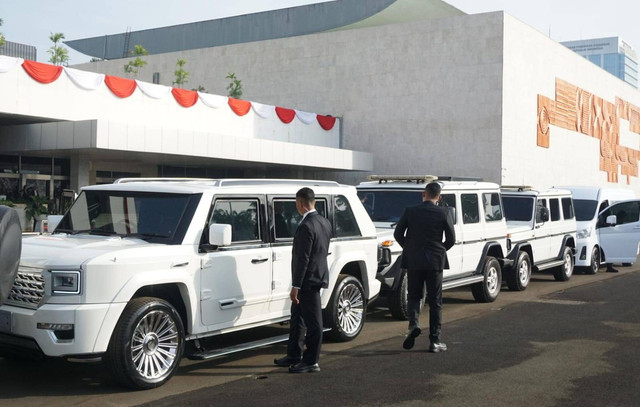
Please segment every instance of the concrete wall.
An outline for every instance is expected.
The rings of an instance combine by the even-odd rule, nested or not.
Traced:
[[[160,72],[161,83],[167,84],[172,80],[176,59],[187,59],[185,68],[192,75],[187,87],[202,85],[210,92],[224,94],[227,82],[224,78],[228,72],[234,72],[242,80],[245,98],[263,103],[343,116],[343,148],[374,153],[374,173],[440,174],[481,177],[486,180],[499,182],[501,177],[500,152],[502,111],[502,13],[490,13],[316,34],[283,39],[156,55],[145,57],[149,64],[141,70],[140,79],[150,80],[154,72]],[[81,65],[83,69],[122,76],[125,59]],[[342,175],[341,182],[356,182],[365,178],[363,173]]]
[[[640,92],[567,48],[509,15],[505,15],[504,30],[504,79],[502,167],[502,180],[503,184],[544,186],[563,185],[592,185],[613,186],[617,184],[607,182],[607,173],[600,170],[600,140],[576,131],[572,131],[552,125],[550,129],[550,144],[549,149],[537,146],[537,106],[539,94],[556,100],[556,77],[594,94],[614,104],[617,96],[640,107]],[[640,135],[629,131],[629,121],[620,120],[621,143],[635,149],[640,148]],[[639,194],[640,184],[637,177],[631,177],[631,184],[627,185],[627,177],[620,174],[618,186],[633,188]]]

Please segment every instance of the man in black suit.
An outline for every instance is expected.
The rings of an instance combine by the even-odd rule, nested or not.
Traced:
[[[273,361],[277,366],[289,366],[289,373],[317,372],[321,371],[318,362],[322,340],[323,328],[320,289],[328,287],[329,273],[327,261],[329,245],[332,234],[331,223],[315,211],[315,195],[313,190],[309,188],[301,188],[296,195],[296,208],[303,217],[295,233],[292,252],[292,286],[290,297],[292,301],[289,339],[286,356]]]
[[[415,340],[421,333],[419,322],[420,307],[425,283],[427,288],[427,299],[430,311],[430,331],[429,336],[431,343],[429,351],[434,352],[446,351],[447,347],[440,340],[442,313],[442,289],[443,269],[448,267],[446,252],[454,245],[455,235],[452,220],[446,209],[436,205],[440,199],[441,187],[437,182],[428,183],[422,193],[422,204],[406,208],[395,229],[394,237],[403,248],[402,261],[402,267],[408,270],[408,298],[409,332],[403,343],[404,349],[410,349],[414,346]],[[445,238],[443,243],[443,233]]]

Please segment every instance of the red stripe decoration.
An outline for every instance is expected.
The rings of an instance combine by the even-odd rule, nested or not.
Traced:
[[[247,114],[251,108],[251,102],[249,101],[240,100],[240,99],[229,98],[228,103],[233,112],[237,114],[239,116],[243,116]]]
[[[172,88],[171,92],[178,103],[182,106],[186,108],[193,106],[197,102],[198,98],[198,93],[195,91],[186,90],[178,88]]]
[[[275,109],[277,115],[283,123],[287,124],[291,122],[292,122],[295,117],[295,110],[293,109],[288,109],[280,107],[276,107]]]
[[[51,83],[58,79],[63,69],[62,66],[58,66],[36,62],[34,61],[25,60],[22,65],[24,70],[35,80],[41,83],[46,84]]]
[[[334,126],[336,122],[337,117],[329,116],[317,115],[317,120],[319,124],[323,129],[327,131],[331,130]]]
[[[105,83],[110,90],[117,96],[121,98],[126,98],[132,95],[136,88],[136,84],[135,80],[117,77],[115,76],[105,75]]]

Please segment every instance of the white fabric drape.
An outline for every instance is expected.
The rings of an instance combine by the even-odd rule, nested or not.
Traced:
[[[163,85],[155,84],[150,83],[136,80],[137,87],[146,95],[154,99],[160,99],[168,95],[171,91],[171,87]]]
[[[275,112],[275,106],[252,102],[252,107],[255,113],[260,117],[265,119],[269,118],[273,116]]]
[[[198,92],[198,95],[200,99],[206,106],[214,108],[218,108],[224,106],[228,104],[228,97],[224,96]]]
[[[25,61],[21,58],[17,58],[0,55],[0,73],[4,73],[8,72],[12,70],[17,66],[21,65]]]
[[[312,123],[316,121],[317,115],[316,113],[305,112],[303,111],[295,110],[296,116],[300,121],[307,125]]]
[[[63,69],[72,82],[77,86],[83,89],[88,90],[95,90],[103,84],[104,82],[105,75],[66,67],[63,67]]]

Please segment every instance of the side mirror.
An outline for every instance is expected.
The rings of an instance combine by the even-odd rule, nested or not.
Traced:
[[[232,241],[232,229],[231,225],[225,224],[214,224],[209,225],[209,244],[215,246],[220,247],[229,246]]]
[[[606,219],[606,224],[610,226],[615,226],[617,223],[617,216],[615,215],[608,215]]]

